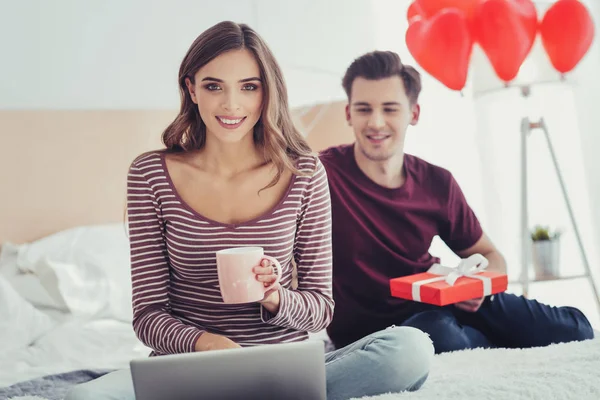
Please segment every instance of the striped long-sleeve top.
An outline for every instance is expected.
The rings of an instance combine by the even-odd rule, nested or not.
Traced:
[[[320,331],[328,325],[333,316],[331,230],[330,200],[326,172],[317,157],[303,157],[298,160],[297,168],[311,176],[294,175],[284,196],[274,208],[261,217],[248,222],[234,225],[215,222],[200,215],[181,199],[169,175],[163,152],[153,152],[138,157],[131,165],[128,176],[128,213],[133,291],[133,327],[139,339],[157,355],[192,352],[199,336],[206,331],[225,336],[242,346],[248,346],[305,340],[310,332]],[[279,311],[274,316],[258,303],[242,304],[224,304],[220,293],[216,265],[216,251],[239,246],[261,246],[266,254],[276,258],[282,267]],[[297,287],[292,287],[293,259],[297,269]]]

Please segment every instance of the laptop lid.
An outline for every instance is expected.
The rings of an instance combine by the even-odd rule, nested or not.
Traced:
[[[242,348],[161,356],[134,360],[130,362],[136,400],[189,400],[208,399],[212,400],[229,399],[271,399],[326,400],[326,385],[324,351],[324,343],[317,340]]]

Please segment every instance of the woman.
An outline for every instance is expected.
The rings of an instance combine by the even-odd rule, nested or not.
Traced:
[[[139,339],[158,355],[230,348],[306,340],[309,332],[320,332],[331,322],[334,307],[331,282],[331,245],[330,206],[327,179],[324,169],[292,122],[288,108],[286,89],[280,68],[263,40],[246,25],[223,21],[202,33],[191,46],[180,67],[181,111],[162,135],[167,151],[143,154],[132,163],[128,178],[128,215],[132,261],[134,329]],[[329,399],[342,399],[402,390],[417,390],[426,378],[433,349],[428,336],[413,328],[391,328],[326,355],[327,390]],[[219,291],[215,251],[238,246],[260,246],[283,266],[280,283],[259,302],[239,305],[224,304]],[[134,399],[130,371],[117,371],[72,389],[66,399],[105,398]],[[273,267],[264,259],[254,270],[257,279],[267,286],[276,280]],[[293,260],[297,269],[297,284],[292,280]]]

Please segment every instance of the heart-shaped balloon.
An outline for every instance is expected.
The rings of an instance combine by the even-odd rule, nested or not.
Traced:
[[[455,9],[445,9],[428,19],[417,19],[412,22],[406,33],[406,44],[411,54],[423,69],[452,90],[461,90],[465,86],[472,49],[473,42],[466,17],[463,12]]]
[[[427,18],[433,17],[435,15],[440,11],[446,9],[457,9],[463,12],[467,19],[467,20],[471,20],[474,16],[477,7],[481,0],[415,0],[416,3],[422,11],[422,14]]]
[[[588,51],[593,41],[594,33],[594,23],[586,7],[579,0],[558,0],[546,12],[540,26],[540,33],[543,45],[547,53],[552,64],[557,71],[564,73],[571,71],[579,62]]]
[[[498,77],[507,83],[515,78],[533,45],[537,31],[537,14],[535,6],[531,0],[483,0],[477,9],[473,24],[474,40],[478,42],[490,61]]]
[[[539,26],[538,16],[535,4],[534,4],[533,0],[511,0],[516,5],[516,9],[520,15],[524,25],[528,34],[534,37],[534,43],[535,41],[535,37],[537,34]]]
[[[415,0],[413,3],[411,3],[407,10],[407,19],[410,23],[413,18],[418,17],[424,17],[425,14]]]

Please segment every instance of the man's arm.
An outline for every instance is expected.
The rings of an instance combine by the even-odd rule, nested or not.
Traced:
[[[488,236],[484,232],[480,239],[472,246],[462,251],[457,252],[457,255],[464,259],[474,254],[478,253],[484,256],[490,262],[486,270],[489,271],[504,274],[506,273],[506,261],[502,255],[494,245]]]
[[[489,238],[483,231],[479,222],[474,212],[469,205],[463,193],[455,179],[449,174],[447,219],[440,233],[441,239],[459,256],[463,259],[478,252],[489,260],[489,264],[486,270],[494,272],[501,273],[506,273],[506,263],[503,257],[493,244]],[[456,307],[469,312],[476,312],[480,307],[484,299],[483,297],[478,299],[474,299],[455,304]]]

